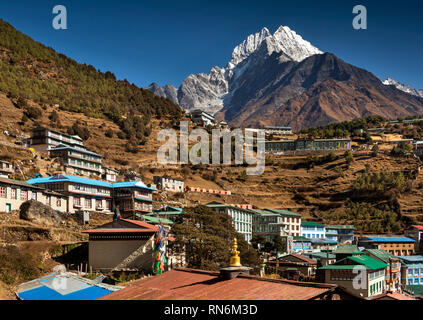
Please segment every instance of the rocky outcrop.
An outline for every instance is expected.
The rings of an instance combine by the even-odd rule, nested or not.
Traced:
[[[23,203],[20,207],[20,219],[26,220],[40,225],[49,226],[58,226],[62,224],[63,220],[59,213],[51,208],[51,207],[43,204],[43,203],[34,200],[30,200]]]

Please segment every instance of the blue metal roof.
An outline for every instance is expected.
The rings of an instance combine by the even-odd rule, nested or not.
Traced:
[[[19,299],[26,300],[94,300],[113,292],[122,288],[118,286],[112,286],[105,284],[96,283],[96,281],[85,279],[75,275],[69,275],[69,274],[62,276],[55,274],[50,274],[39,278],[19,285],[16,293]]]
[[[411,256],[400,256],[399,258],[404,261],[404,262],[409,263],[423,262],[423,256],[419,255],[413,255]]]
[[[113,291],[108,290],[100,287],[94,286],[78,291],[63,295],[56,291],[52,289],[45,286],[42,286],[37,288],[23,292],[18,294],[19,298],[23,300],[94,300],[101,297],[113,292]]]
[[[367,236],[366,238],[375,242],[413,242],[414,244],[415,240],[412,239],[407,237],[379,237]]]
[[[62,174],[56,176],[42,177],[34,178],[27,181],[27,183],[32,184],[39,184],[61,182],[71,182],[89,185],[99,186],[109,188],[119,188],[136,187],[153,191],[156,190],[146,186],[142,181],[136,181],[120,182],[112,183],[105,181],[86,178],[81,177]]]

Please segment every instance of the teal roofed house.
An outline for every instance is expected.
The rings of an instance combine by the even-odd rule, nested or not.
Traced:
[[[366,255],[348,257],[329,265],[327,265],[318,269],[318,276],[319,280],[328,283],[337,285],[343,290],[359,298],[370,299],[379,295],[385,293],[386,284],[385,269],[389,265],[385,263]]]
[[[310,239],[324,239],[325,237],[325,228],[323,224],[317,222],[303,221],[301,223],[301,236],[303,236]]]
[[[336,247],[338,248],[334,251],[334,253],[336,256],[336,261],[341,260],[347,257],[353,256],[357,256],[362,254],[361,250],[355,245],[340,245]]]
[[[386,283],[387,289],[391,291],[400,291],[401,283],[401,262],[400,258],[392,254],[385,250],[377,249],[366,249],[362,252],[364,256],[365,255],[369,256],[387,264],[386,271]]]
[[[352,243],[354,240],[354,235],[355,227],[352,225],[326,225],[325,228],[325,237],[328,239],[337,241],[337,242],[342,244],[347,243]]]
[[[175,222],[177,218],[181,215],[187,213],[181,208],[174,207],[170,206],[169,206],[159,209],[154,209],[153,213],[148,213],[147,216],[153,216],[166,219]]]
[[[59,174],[58,175],[46,177],[37,176],[36,178],[28,180],[27,183],[45,188],[45,189],[57,192],[68,196],[67,212],[74,213],[81,210],[88,211],[96,211],[100,212],[111,213],[115,206],[119,207],[120,212],[123,217],[129,217],[133,216],[137,213],[143,214],[152,212],[152,192],[155,190],[148,187],[141,181],[109,182],[101,180],[92,179],[69,175]]]

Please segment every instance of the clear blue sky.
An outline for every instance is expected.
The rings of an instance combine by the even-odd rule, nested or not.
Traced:
[[[390,77],[423,90],[423,5],[421,0],[383,1],[377,0],[365,1],[338,0],[268,1],[236,0],[216,1],[196,0],[162,1],[124,0],[117,1],[107,0],[36,0],[1,0],[0,5],[0,17],[34,39],[80,62],[90,64],[103,71],[111,71],[120,79],[125,79],[143,87],[154,81],[162,85],[169,83],[178,86],[186,76],[192,73],[208,72],[212,66],[225,66],[230,59],[233,48],[248,36],[266,26],[272,33],[281,25],[287,25],[323,51],[331,52],[347,62],[366,69],[381,78]],[[368,10],[368,30],[357,31],[352,28],[352,7],[358,4],[364,4]],[[58,4],[66,5],[68,13],[68,30],[56,30],[52,28],[52,7]]]

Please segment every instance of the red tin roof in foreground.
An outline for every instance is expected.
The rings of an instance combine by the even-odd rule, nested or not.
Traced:
[[[164,273],[161,275],[140,280],[133,284],[125,288],[99,298],[99,300],[307,300],[314,299],[323,294],[334,290],[338,286],[327,284],[299,282],[287,280],[281,280],[262,278],[256,276],[244,275],[239,275],[237,278],[229,280],[220,280],[218,272],[207,271],[183,268],[179,268]]]

